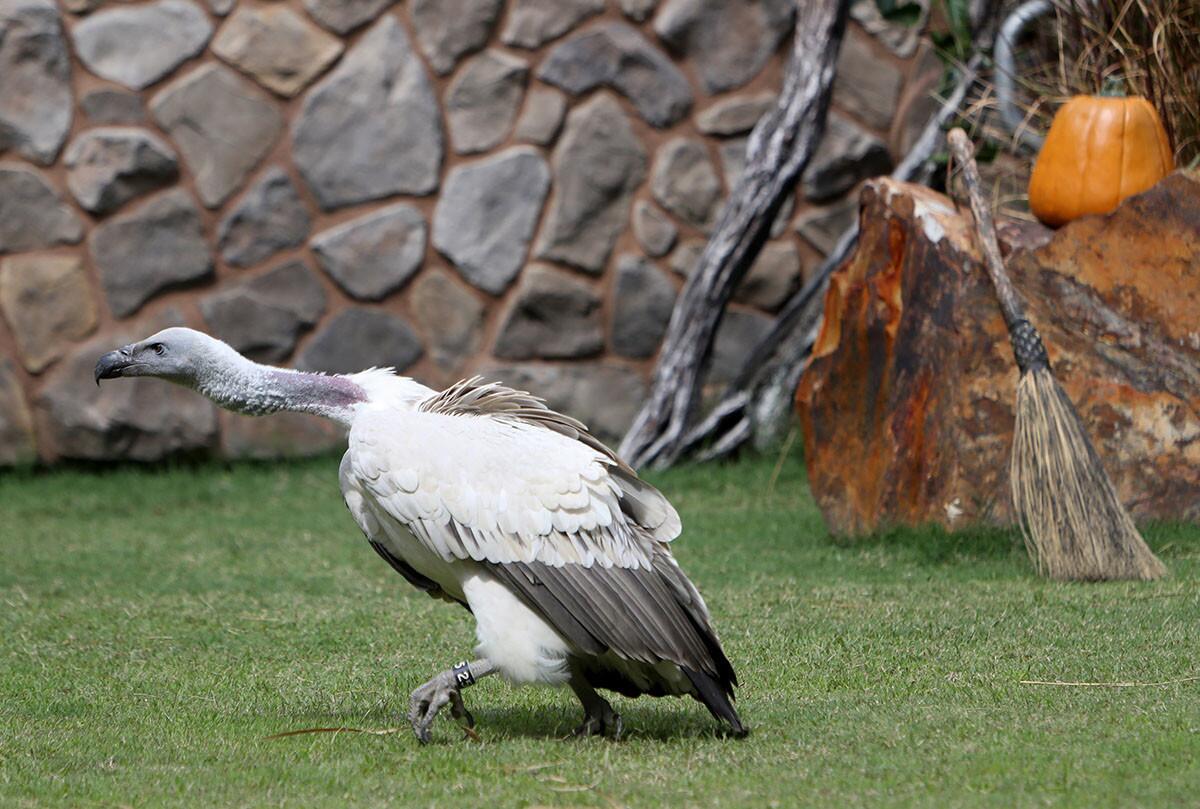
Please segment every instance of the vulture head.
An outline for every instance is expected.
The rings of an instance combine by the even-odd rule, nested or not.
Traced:
[[[172,327],[161,331],[143,340],[107,353],[100,357],[95,368],[95,379],[98,385],[100,380],[122,377],[145,376],[157,377],[190,387],[196,387],[208,375],[219,372],[220,367],[228,364],[231,355],[238,356],[228,345],[205,334],[188,328]]]

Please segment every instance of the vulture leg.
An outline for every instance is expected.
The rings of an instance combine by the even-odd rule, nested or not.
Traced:
[[[581,737],[603,735],[617,742],[622,737],[623,725],[620,715],[615,712],[610,703],[598,694],[580,674],[574,672],[568,683],[584,708],[585,715],[584,720],[574,731],[574,736]]]
[[[469,663],[463,662],[438,674],[412,692],[408,717],[418,741],[423,744],[430,742],[430,731],[435,718],[442,709],[449,704],[452,717],[462,726],[468,737],[477,738],[474,732],[475,720],[466,708],[461,695],[461,690],[474,684],[477,680],[495,673],[496,669],[486,658]]]

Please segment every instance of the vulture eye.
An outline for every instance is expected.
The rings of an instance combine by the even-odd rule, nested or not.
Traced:
[[[166,352],[166,347],[161,343],[156,343],[151,346],[151,349],[158,355],[162,355]]]

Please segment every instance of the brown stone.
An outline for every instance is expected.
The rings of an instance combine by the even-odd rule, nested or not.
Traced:
[[[863,229],[857,253],[831,278],[824,325],[797,393],[811,486],[831,532],[856,536],[895,525],[940,524],[949,528],[1011,522],[1008,473],[1017,371],[993,291],[980,266],[971,226],[941,194],[884,179],[870,182],[863,191]],[[1079,219],[1051,236],[1003,226],[1010,275],[1049,351],[1055,375],[1076,407],[1120,495],[1136,519],[1200,520],[1200,257],[1200,176],[1177,173],[1107,215]]]
[[[220,452],[223,457],[235,459],[273,460],[273,459],[317,456],[344,449],[345,433],[336,423],[321,417],[299,413],[278,413],[263,417],[248,416],[222,411],[220,415],[221,431]]]
[[[64,354],[74,340],[81,339],[95,328],[97,317],[96,308],[80,255],[28,254],[7,258],[0,267],[0,308],[13,333],[23,364],[32,373],[39,373]]]
[[[36,447],[31,414],[27,405],[20,380],[11,361],[5,358],[0,358],[0,467],[29,464],[36,460]]]
[[[448,372],[459,370],[469,358],[477,352],[480,346],[486,312],[483,303],[462,284],[453,279],[452,275],[438,267],[420,275],[413,285],[411,296],[411,309],[414,322],[428,338],[430,356],[441,369]]]
[[[224,24],[213,41],[212,50],[216,55],[249,75],[265,87],[285,97],[293,97],[329,66],[343,52],[340,40],[314,25],[282,3],[260,7],[239,6]]]

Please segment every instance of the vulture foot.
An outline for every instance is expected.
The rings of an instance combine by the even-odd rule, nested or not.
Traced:
[[[623,734],[623,723],[621,718],[608,701],[603,698],[581,677],[575,675],[569,684],[582,704],[585,712],[585,719],[573,732],[574,737],[584,737],[601,735],[618,742]]]
[[[460,680],[454,671],[448,670],[439,674],[412,692],[408,717],[417,740],[422,744],[429,744],[432,724],[440,711],[449,704],[452,716],[463,729],[467,737],[478,740],[478,735],[474,732],[475,721],[463,702],[459,685]]]

